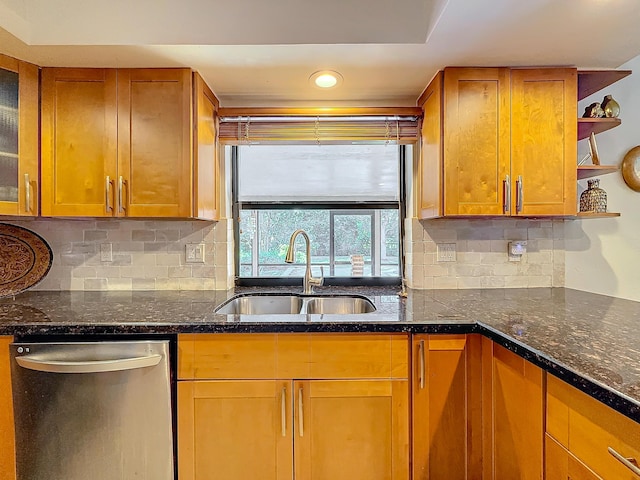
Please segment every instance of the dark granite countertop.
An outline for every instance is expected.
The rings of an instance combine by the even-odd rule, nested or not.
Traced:
[[[398,297],[398,288],[332,288],[319,289],[321,294],[356,293],[366,295],[377,305],[377,313],[345,316],[326,315],[230,316],[213,314],[214,308],[235,294],[255,291],[264,293],[268,289],[240,289],[228,291],[179,292],[169,291],[141,292],[28,292],[11,299],[0,300],[0,335],[30,336],[61,335],[163,334],[213,332],[404,332],[427,333],[481,333],[639,422],[640,418],[640,335],[636,327],[640,324],[640,303],[563,288],[463,290],[409,290],[407,299]]]

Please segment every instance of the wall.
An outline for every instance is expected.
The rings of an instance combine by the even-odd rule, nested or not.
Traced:
[[[193,290],[226,289],[233,285],[233,251],[231,222],[224,220],[217,222],[170,220],[126,220],[110,219],[106,220],[86,219],[28,219],[16,221],[15,217],[5,217],[1,222],[22,226],[39,234],[49,243],[54,253],[53,265],[47,276],[35,289],[42,290]],[[204,264],[185,263],[185,247],[187,243],[205,243]],[[100,258],[101,245],[105,243],[111,243],[113,262],[102,262]]]
[[[640,301],[640,194],[626,186],[620,173],[601,176],[600,186],[608,193],[608,210],[621,213],[620,218],[579,220],[567,222],[566,229],[566,287]],[[579,103],[579,115],[583,114],[585,106],[593,102],[601,102],[605,94],[611,94],[620,104],[622,125],[596,136],[601,164],[620,164],[625,154],[632,148],[640,144],[640,133],[637,128],[640,123],[640,55],[619,68],[634,70],[633,74]],[[586,140],[579,142],[579,158],[589,149]],[[586,181],[580,183],[579,193],[586,188]]]

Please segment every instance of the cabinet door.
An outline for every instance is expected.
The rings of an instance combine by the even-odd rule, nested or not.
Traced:
[[[194,123],[195,127],[194,138],[195,145],[194,152],[194,216],[201,219],[212,220],[219,220],[220,216],[219,193],[219,178],[217,124],[217,118],[218,100],[199,74],[194,73],[194,86],[195,104]]]
[[[601,478],[592,471],[551,437],[547,435],[545,437],[545,480],[601,480]]]
[[[504,348],[493,343],[492,384],[493,428],[493,463],[494,467],[493,478],[497,480],[505,479],[538,480],[542,479],[543,453],[543,392],[542,385],[543,373],[541,369]]]
[[[295,428],[294,432],[295,456],[295,478],[307,480],[351,480],[356,479],[379,480],[405,480],[409,479],[408,426],[408,380],[356,380],[330,381],[294,381]]]
[[[39,203],[38,172],[38,147],[39,143],[38,120],[39,109],[38,72],[37,66],[2,55],[0,55],[0,214],[34,216],[38,214]]]
[[[191,188],[191,148],[192,144],[191,121],[191,71],[187,69],[123,69],[118,71],[118,215],[133,217],[190,217],[192,211]]]
[[[15,441],[13,411],[9,353],[9,345],[12,341],[12,337],[0,337],[0,480],[15,480]]]
[[[514,69],[511,73],[511,131],[512,189],[512,215],[576,215],[577,155],[577,73],[575,68],[548,68],[544,69]]]
[[[42,157],[41,161],[42,181],[42,216],[92,216],[97,217],[112,216],[114,209],[114,184],[117,168],[117,152],[116,71],[108,69],[83,69],[45,68],[42,72]]]
[[[480,375],[480,339],[473,335],[414,335],[412,343],[413,373],[412,410],[412,460],[414,480],[462,480],[481,477],[481,437],[475,434],[481,431],[482,425],[478,407],[481,401],[479,394]]]
[[[444,75],[444,215],[501,215],[505,213],[506,187],[505,182],[510,172],[510,105],[509,70],[504,68],[446,68]]]
[[[423,108],[423,119],[421,127],[420,159],[416,171],[414,185],[418,186],[416,193],[417,217],[421,219],[437,217],[443,215],[442,183],[443,169],[442,144],[442,123],[443,110],[442,105],[443,73],[439,72],[429,85],[417,103]]]
[[[240,479],[289,480],[293,479],[292,464],[293,459],[291,381],[267,381],[253,380],[249,381],[192,381],[178,382],[178,476],[180,480],[236,480]]]

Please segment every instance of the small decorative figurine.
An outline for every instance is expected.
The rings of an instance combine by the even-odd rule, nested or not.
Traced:
[[[620,107],[618,103],[613,99],[611,95],[606,95],[601,103],[601,107],[604,113],[604,116],[608,118],[618,118],[620,111]]]
[[[605,113],[600,103],[596,102],[586,107],[582,118],[601,118],[605,116]]]

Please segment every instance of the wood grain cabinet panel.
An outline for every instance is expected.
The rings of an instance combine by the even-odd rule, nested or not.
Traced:
[[[102,69],[44,68],[42,72],[42,145],[41,161],[42,177],[42,216],[75,216],[112,217],[116,212],[117,142],[117,113],[116,109],[117,87],[115,70]]]
[[[294,446],[295,454],[295,478],[310,480],[349,480],[356,479],[379,480],[409,480],[408,452],[409,448],[408,380],[353,380],[333,381],[313,380],[294,382],[295,408]]]
[[[492,448],[493,479],[498,480],[507,479],[536,480],[543,478],[544,391],[543,386],[543,373],[541,369],[499,345],[492,344],[491,365],[492,374],[491,383],[491,399],[492,419],[489,427],[493,437]]]
[[[199,76],[188,69],[91,69],[45,68],[42,75],[42,215],[54,216],[201,218],[211,220],[219,219],[219,174],[217,162],[217,100]]]
[[[606,480],[636,480],[640,477],[609,452],[609,448],[619,453],[622,457],[631,459],[632,464],[640,461],[640,425],[584,393],[549,374],[547,378],[547,434],[583,463],[598,476]]]
[[[227,480],[243,479],[292,480],[293,455],[292,444],[292,382],[259,380],[240,381],[190,381],[178,383],[178,420],[179,480]]]
[[[480,402],[481,371],[480,354],[480,338],[475,335],[414,335],[412,339],[412,466],[412,479],[417,480],[464,480],[468,478],[480,478],[482,474],[481,432],[482,428]]]
[[[39,209],[39,132],[38,128],[39,104],[39,71],[38,66],[0,54],[0,81],[3,97],[0,101],[0,110],[2,117],[0,124],[0,214],[7,215],[37,216]]]
[[[240,478],[331,480],[362,478],[374,480],[409,480],[409,382],[407,378],[408,340],[406,335],[365,334],[214,334],[210,335],[178,335],[178,459],[180,480],[236,480]],[[213,377],[220,380],[193,380]],[[325,361],[327,369],[317,365]],[[403,374],[405,378],[391,378]]]
[[[16,476],[15,453],[15,440],[11,380],[9,350],[9,344],[13,341],[13,337],[0,337],[0,384],[3,388],[0,388],[0,480],[15,480]]]
[[[189,69],[120,69],[118,75],[118,176],[123,178],[122,204],[118,214],[133,217],[187,217],[191,215],[191,74]]]
[[[510,139],[509,70],[505,68],[446,68],[444,75],[444,215],[503,215],[503,181],[510,170]]]
[[[576,111],[577,74],[575,68],[550,68],[528,69],[449,67],[434,78],[417,102],[423,109],[422,130],[416,201],[416,214],[420,219],[442,216],[487,216],[576,215],[576,140],[577,136]]]
[[[577,73],[575,68],[555,69],[515,69],[511,71],[511,104],[512,108],[511,139],[511,163],[512,181],[516,182],[521,179],[522,205],[518,215],[576,215],[577,181],[576,159],[577,155],[576,139],[577,135],[577,108],[574,100],[577,96]],[[512,198],[512,211],[516,211],[515,201],[518,197],[517,192]]]
[[[548,435],[545,435],[545,480],[603,480],[552,438]]]

